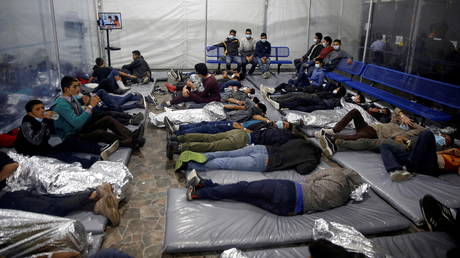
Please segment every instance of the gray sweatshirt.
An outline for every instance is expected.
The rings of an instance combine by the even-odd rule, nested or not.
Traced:
[[[255,52],[256,42],[254,38],[248,39],[244,37],[244,38],[240,40],[240,44],[239,51],[241,56],[245,57],[254,55]]]

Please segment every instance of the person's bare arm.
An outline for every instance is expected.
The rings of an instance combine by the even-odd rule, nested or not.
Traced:
[[[4,166],[0,172],[0,180],[3,180],[7,178],[18,168],[19,164],[16,162],[12,163],[11,163],[4,165]]]
[[[245,103],[244,101],[240,101],[236,99],[232,98],[230,98],[226,100],[227,102],[232,103],[239,105],[244,105]]]
[[[260,115],[253,115],[252,119],[253,118],[255,120],[265,121],[265,122],[269,123],[270,121],[269,119],[264,117]]]
[[[95,78],[96,77],[93,76],[89,77],[89,78],[88,82],[91,83]]]
[[[120,76],[132,78],[137,78],[137,76],[128,74],[123,72],[119,71]]]
[[[243,106],[233,105],[224,105],[224,109],[228,109],[239,110],[244,110],[246,109],[244,105]]]

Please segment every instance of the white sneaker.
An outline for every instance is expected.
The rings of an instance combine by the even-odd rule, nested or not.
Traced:
[[[390,175],[391,180],[395,182],[400,182],[405,181],[413,177],[413,173],[412,175],[410,172],[403,170],[398,170],[391,172]]]
[[[272,95],[275,91],[275,89],[264,85],[262,84],[260,85],[261,91],[263,88],[266,93],[271,93]]]
[[[104,148],[100,154],[101,159],[104,160],[108,160],[111,154],[118,150],[119,146],[119,141],[117,140],[110,145],[108,145],[105,149]]]
[[[280,106],[279,103],[267,97],[267,101],[269,101],[274,108],[278,110],[280,110]]]

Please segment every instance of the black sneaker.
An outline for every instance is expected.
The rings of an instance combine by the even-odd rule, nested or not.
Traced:
[[[195,186],[197,188],[201,188],[205,186],[202,184],[202,180],[203,180],[201,176],[197,173],[195,169],[193,169],[193,170],[187,173],[186,176],[186,187],[190,186],[191,185]]]
[[[133,140],[135,140],[141,138],[142,138],[142,137],[144,134],[144,124],[141,124],[143,125],[139,125],[141,126],[133,132],[132,136]]]
[[[332,157],[336,151],[336,147],[333,140],[331,136],[327,134],[325,134],[320,137],[320,143],[324,153],[329,157]]]
[[[444,232],[452,230],[455,222],[455,219],[452,214],[450,208],[447,207],[430,195],[425,195],[420,201],[420,207],[425,221],[430,231],[442,231]]]
[[[145,138],[142,137],[140,138],[133,139],[133,148],[134,150],[138,150],[144,146],[146,141]]]
[[[165,116],[164,119],[164,124],[166,129],[170,135],[174,135],[175,133],[174,125],[173,124],[167,116]]]
[[[186,196],[187,200],[190,201],[195,200],[193,199],[198,199],[198,196],[196,192],[195,186],[191,185],[187,187]]]
[[[129,119],[129,124],[136,125],[142,124],[141,123],[144,119],[144,115],[140,112],[132,116],[130,120]]]
[[[147,108],[147,104],[143,96],[142,96],[138,102],[138,107],[142,109],[146,109]]]
[[[174,155],[175,153],[176,155],[179,151],[179,143],[175,141],[168,141],[167,144],[166,155],[169,160],[172,160]]]

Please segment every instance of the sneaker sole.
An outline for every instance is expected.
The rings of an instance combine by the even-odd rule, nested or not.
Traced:
[[[102,160],[108,160],[111,154],[118,150],[119,146],[119,141],[117,140],[110,146],[102,152],[101,153],[100,155]]]
[[[332,154],[333,154],[329,147],[325,138],[326,137],[320,137],[320,144],[323,150],[323,152],[326,156],[330,158],[331,156],[332,158]]]
[[[392,181],[397,182],[401,182],[409,180],[411,177],[412,179],[412,175],[397,174],[395,175],[390,177]]]
[[[422,207],[423,207],[423,199],[420,199],[419,202],[419,204],[421,208],[421,212],[424,219],[426,223],[427,227],[428,227],[430,232],[434,232],[433,231],[432,225],[428,222],[430,220],[428,220],[424,210]]]

